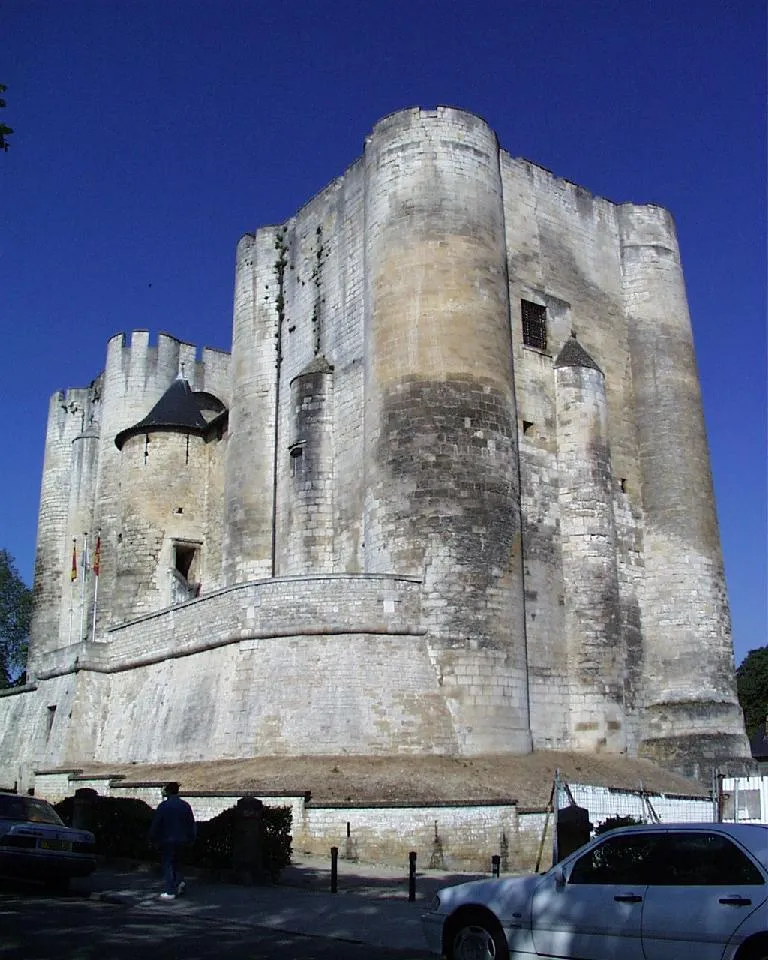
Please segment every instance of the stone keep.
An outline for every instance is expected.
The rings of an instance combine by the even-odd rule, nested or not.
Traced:
[[[699,776],[719,760],[749,755],[735,689],[728,608],[699,388],[678,248],[671,216],[655,205],[614,204],[500,149],[494,132],[474,114],[443,108],[403,110],[380,121],[366,141],[363,156],[289,220],[244,236],[237,248],[232,355],[135,332],[109,341],[105,370],[89,387],[55,394],[50,405],[39,523],[33,624],[27,686],[0,701],[5,779],[24,769],[82,762],[155,762],[298,754],[472,754],[557,749],[639,755]],[[101,543],[97,610],[93,579],[70,581],[72,545],[86,531]]]

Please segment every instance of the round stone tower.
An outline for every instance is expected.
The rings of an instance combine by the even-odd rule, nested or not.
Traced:
[[[120,432],[114,440],[121,453],[122,495],[119,513],[120,524],[117,579],[112,596],[112,608],[120,611],[122,620],[196,597],[200,590],[205,558],[207,481],[214,444],[205,443],[209,422],[224,412],[224,404],[209,393],[192,391],[187,380],[179,376],[142,420]]]
[[[495,134],[479,117],[452,108],[433,111],[405,110],[377,123],[365,146],[366,198],[365,570],[423,577],[423,614],[430,633],[431,655],[453,717],[461,752],[530,750],[521,556],[516,418],[499,149]]]
[[[576,750],[622,752],[626,746],[623,701],[624,656],[620,627],[620,609],[612,476],[604,373],[573,335],[565,344],[555,362],[558,488],[563,579],[565,586],[564,609],[570,702],[571,745]]]
[[[290,382],[290,399],[292,415],[292,432],[289,447],[290,469],[290,499],[284,520],[283,543],[277,553],[277,572],[281,575],[295,575],[331,571],[333,562],[333,482],[334,478],[332,418],[333,368],[323,356],[317,356]]]
[[[155,480],[154,463],[144,459],[143,433],[139,454],[137,438],[125,458],[115,440],[147,416],[184,368],[190,377],[195,370],[196,347],[165,334],[158,335],[156,347],[150,345],[148,332],[137,330],[132,333],[129,347],[123,334],[115,336],[108,343],[106,365],[103,377],[101,432],[93,533],[101,532],[101,554],[97,632],[146,610],[147,572],[151,563],[157,566],[162,538],[155,525],[166,518],[154,515],[149,490],[157,482],[160,487],[167,478],[165,472]],[[134,466],[148,467],[136,472]]]
[[[700,775],[718,759],[750,756],[735,690],[730,622],[699,384],[677,240],[671,215],[661,207],[625,204],[619,210],[623,294],[628,323],[644,514],[645,573],[642,594],[642,617],[645,646],[645,718],[641,754],[693,775]]]

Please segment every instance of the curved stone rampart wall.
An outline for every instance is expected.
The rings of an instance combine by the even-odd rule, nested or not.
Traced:
[[[457,752],[459,738],[420,621],[420,583],[406,578],[333,575],[308,578],[284,578],[242,585],[129,623],[109,632],[110,642],[83,644],[76,652],[68,647],[49,659],[49,669],[38,677],[37,689],[24,695],[28,719],[9,720],[32,735],[34,761],[39,765],[58,765],[87,756],[101,762],[134,760],[148,762],[285,754]],[[51,708],[62,729],[29,729],[33,716],[44,717],[43,703]]]

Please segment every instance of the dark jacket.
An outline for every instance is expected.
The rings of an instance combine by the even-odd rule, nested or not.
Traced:
[[[193,813],[189,804],[177,795],[170,795],[160,803],[155,812],[149,835],[150,842],[161,846],[165,844],[190,844],[194,842],[196,835],[196,826]]]

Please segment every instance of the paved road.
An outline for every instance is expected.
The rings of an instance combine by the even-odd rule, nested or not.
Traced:
[[[207,920],[174,913],[174,904],[163,905],[163,909],[115,905],[73,897],[52,897],[34,890],[15,892],[0,886],[0,960],[210,960],[341,960],[425,960],[429,955],[424,952],[388,950],[363,943],[354,943],[333,939],[280,932],[251,924],[223,919]]]

